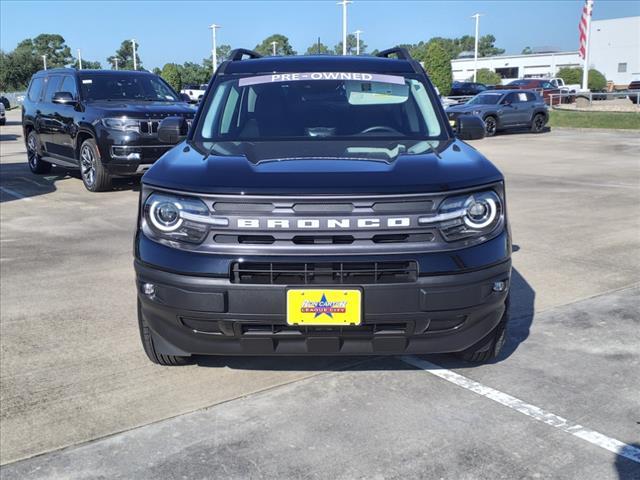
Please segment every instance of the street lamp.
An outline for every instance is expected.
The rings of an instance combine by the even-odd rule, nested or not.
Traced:
[[[81,51],[82,50],[78,49],[77,50],[78,55],[79,69],[82,70],[82,62]]]
[[[278,42],[274,41],[271,42],[272,48],[272,52],[273,56],[276,56],[277,50],[277,46]]]
[[[134,39],[132,39],[133,58],[134,70],[137,70],[137,66],[136,49],[136,40]]]
[[[115,65],[115,69],[117,72],[118,68],[118,57],[115,57],[114,59]]]
[[[47,70],[47,63],[46,61],[47,55],[46,54],[42,55],[42,57],[44,66],[44,70]]]
[[[354,32],[356,36],[356,55],[360,55],[360,34],[364,32],[360,30],[357,30]]]
[[[350,0],[343,0],[336,5],[342,5],[342,14],[343,12],[342,21],[342,42],[343,46],[342,51],[343,49],[342,55],[347,55],[347,5],[354,2]]]
[[[214,74],[217,68],[217,57],[216,34],[216,29],[221,28],[221,25],[212,24],[208,27],[212,30],[212,71]]]
[[[473,81],[476,82],[477,76],[477,64],[478,52],[479,30],[479,18],[483,14],[477,13],[473,15],[472,14],[471,18],[475,18],[475,42],[474,51],[474,70]]]

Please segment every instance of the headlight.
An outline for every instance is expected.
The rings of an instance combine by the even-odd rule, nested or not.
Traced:
[[[490,233],[503,221],[503,207],[501,199],[495,191],[490,191],[477,192],[448,198],[444,200],[435,216],[426,216],[419,219],[419,224],[434,224],[440,231],[446,241],[454,241],[474,237],[480,237]]]
[[[227,226],[228,220],[224,218],[212,218],[208,208],[199,198],[173,196],[169,194],[153,193],[145,201],[143,212],[144,221],[143,226],[145,233],[157,238],[182,242],[195,243],[201,243],[205,238],[209,230],[209,225]]]
[[[104,126],[109,129],[114,130],[125,132],[132,131],[139,132],[139,121],[125,117],[119,117],[117,118],[103,118],[101,121]]]

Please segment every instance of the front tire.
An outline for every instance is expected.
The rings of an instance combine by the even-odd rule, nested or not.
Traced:
[[[487,116],[484,120],[485,126],[485,136],[487,137],[491,137],[495,135],[497,131],[497,120],[495,117],[491,116]]]
[[[40,144],[38,134],[32,129],[27,136],[27,155],[29,168],[33,174],[45,174],[50,172],[52,168],[52,164],[43,160],[39,152],[39,146]]]
[[[140,336],[144,351],[150,361],[156,364],[167,366],[176,366],[191,364],[191,357],[188,357],[162,354],[157,351],[153,342],[152,334],[149,326],[142,314],[140,302],[138,299],[137,310]]]
[[[112,188],[111,177],[103,165],[101,159],[95,140],[91,139],[87,139],[82,143],[80,151],[80,156],[79,160],[81,177],[86,188],[92,192],[99,192],[109,190]]]
[[[505,305],[505,310],[501,319],[497,326],[491,332],[478,342],[466,350],[457,354],[461,358],[466,361],[476,363],[484,363],[496,359],[499,355],[506,341],[507,335],[507,326],[509,319],[509,297],[506,298]]]
[[[531,125],[531,132],[534,133],[540,133],[543,131],[546,121],[544,114],[538,113],[533,118]]]

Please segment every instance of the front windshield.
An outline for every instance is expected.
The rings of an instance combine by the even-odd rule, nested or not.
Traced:
[[[120,74],[115,72],[107,74],[95,74],[87,73],[81,75],[82,95],[85,100],[108,100],[112,101],[123,100],[174,102],[181,101],[172,89],[163,81],[153,74],[133,74],[124,72]]]
[[[502,93],[484,93],[477,95],[471,99],[466,103],[469,105],[494,105],[498,103],[500,99],[503,95]]]
[[[416,143],[431,139],[442,139],[445,134],[425,86],[419,79],[408,76],[337,72],[315,72],[251,76],[220,81],[207,102],[195,139],[204,142],[241,142],[243,153],[256,148],[247,144],[271,142],[279,148],[272,147],[273,156],[280,157],[304,156],[308,152],[318,150],[310,144],[339,142],[341,147],[321,149],[339,156],[345,141],[360,152],[385,150],[390,152],[409,151]]]

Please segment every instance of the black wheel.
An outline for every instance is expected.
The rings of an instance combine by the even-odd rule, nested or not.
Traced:
[[[89,191],[96,192],[105,191],[111,189],[111,177],[102,164],[99,152],[94,139],[87,139],[81,145],[79,162],[80,164],[80,171],[83,182],[85,186]]]
[[[491,332],[478,342],[466,350],[457,354],[458,356],[467,361],[477,363],[490,361],[498,357],[506,341],[507,326],[509,319],[509,299],[508,296],[505,305],[505,310],[499,324]]]
[[[44,161],[39,152],[39,138],[37,133],[32,129],[27,136],[27,155],[29,167],[33,174],[44,174],[50,172],[52,167],[51,163]]]
[[[168,355],[162,354],[156,351],[150,329],[142,314],[139,299],[137,309],[139,328],[141,340],[144,350],[148,358],[154,363],[167,366],[176,366],[191,364],[191,357]]]
[[[540,133],[543,131],[546,121],[544,114],[538,113],[533,118],[531,125],[531,132],[534,133]]]
[[[6,123],[6,118],[2,118],[1,120],[0,118],[0,125],[5,125]]]
[[[485,128],[485,135],[486,137],[490,137],[495,135],[497,131],[497,121],[495,117],[491,116],[487,116],[484,120]]]

